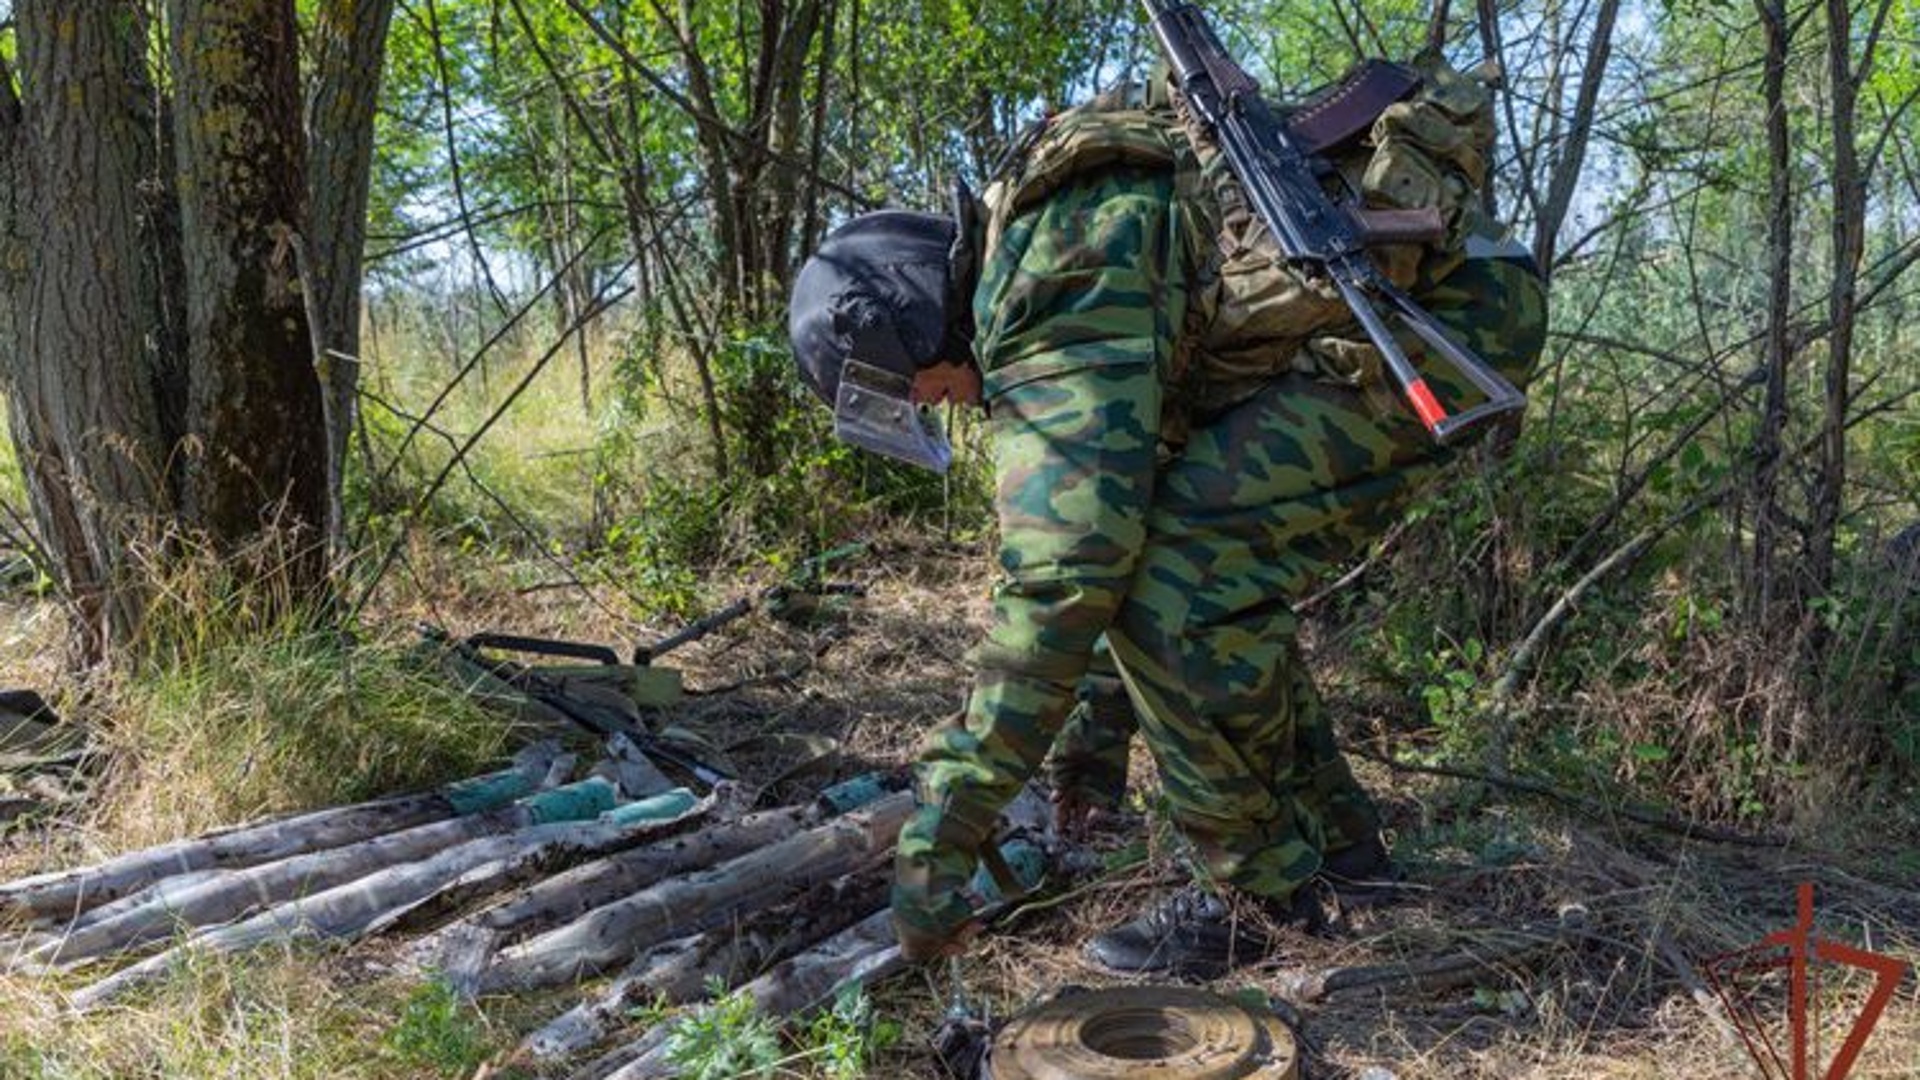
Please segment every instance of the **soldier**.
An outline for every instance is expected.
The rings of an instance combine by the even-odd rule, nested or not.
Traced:
[[[966,889],[998,815],[1057,739],[1103,635],[1158,766],[1171,816],[1194,853],[1198,880],[1090,943],[1091,957],[1114,970],[1214,977],[1271,949],[1267,931],[1234,911],[1236,892],[1285,925],[1314,922],[1318,879],[1341,888],[1393,874],[1375,806],[1348,771],[1300,654],[1291,602],[1390,525],[1448,458],[1381,380],[1380,359],[1331,290],[1280,261],[1213,145],[1183,122],[1176,96],[1158,79],[1053,117],[1020,142],[984,196],[984,214],[870,213],[837,230],[798,276],[789,324],[802,377],[832,408],[843,440],[936,469],[947,467],[949,447],[924,405],[953,401],[986,406],[1002,546],[991,629],[970,658],[976,674],[964,717],[931,735],[918,764],[919,807],[900,835],[892,906],[904,953],[922,959],[959,952],[974,922]],[[1412,96],[1339,121],[1340,141],[1323,149],[1368,206],[1441,209],[1445,239],[1377,249],[1380,264],[1464,341],[1516,383],[1524,379],[1544,341],[1544,292],[1529,258],[1480,209],[1493,131],[1486,89],[1429,57]],[[1062,753],[1070,810],[1124,781],[1125,717],[1103,721],[1085,709]],[[1455,408],[1478,399],[1462,379],[1423,361],[1428,381]]]

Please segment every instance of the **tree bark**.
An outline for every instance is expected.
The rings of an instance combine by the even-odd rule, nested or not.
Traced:
[[[172,451],[161,409],[172,367],[162,355],[161,306],[142,258],[143,184],[153,177],[156,130],[139,119],[152,108],[143,95],[144,26],[128,5],[111,0],[22,0],[15,9],[23,82],[15,160],[19,221],[17,353],[9,385],[13,434],[38,528],[75,613],[77,660],[90,664],[137,631],[142,605],[138,591],[128,587],[136,540],[154,533],[175,506],[170,480]]]
[[[144,564],[162,562],[178,535],[202,537],[230,556],[266,533],[276,540],[240,573],[271,578],[275,603],[316,596],[327,567],[323,542],[338,471],[332,472],[305,288],[324,290],[322,323],[353,326],[356,308],[372,102],[339,100],[318,112],[328,141],[319,180],[306,176],[293,0],[167,0],[167,56],[156,62],[147,7],[129,0],[23,0],[15,9],[21,85],[0,70],[0,349],[14,436],[43,548],[73,612],[77,661],[93,665],[137,638],[148,595]],[[325,87],[344,93],[379,74],[379,42],[391,4],[325,0],[321,29]],[[311,178],[329,209],[313,245],[336,270],[304,270],[306,184]],[[363,19],[351,44],[327,19]]]
[[[296,596],[307,594],[324,580],[329,471],[320,386],[294,252],[304,231],[304,142],[300,118],[296,29],[292,0],[170,0],[168,7],[175,92],[175,131],[186,268],[190,382],[186,431],[199,452],[188,468],[183,492],[188,523],[222,547],[235,547],[273,529],[286,547],[274,554]]]
[[[210,869],[233,871],[316,851],[333,849],[454,815],[484,811],[533,791],[552,757],[535,749],[521,765],[421,793],[397,796],[231,828],[121,855],[100,864],[0,883],[0,920],[47,921],[87,914],[175,875]]]
[[[26,253],[21,244],[18,228],[22,178],[20,174],[20,136],[22,117],[21,104],[15,88],[13,73],[4,55],[0,55],[0,392],[10,392],[16,325],[16,296],[24,270]]]
[[[626,964],[649,947],[678,936],[708,930],[744,913],[787,901],[827,881],[860,870],[889,848],[912,806],[911,796],[900,792],[858,811],[697,873],[665,880],[503,951],[478,980],[480,992],[550,986]]]
[[[340,500],[348,443],[357,411],[362,272],[373,147],[375,110],[381,84],[385,44],[395,0],[322,0],[315,17],[313,74],[306,104],[308,230],[305,239],[309,265],[301,267],[302,282],[311,297],[310,311],[319,322],[312,339],[323,353],[316,358],[326,402],[329,505],[328,530],[336,545],[341,537],[343,510]]]
[[[815,40],[826,26],[822,54],[831,50],[831,30],[821,0],[801,0],[780,23],[761,27],[768,59],[763,93],[769,144],[773,156],[784,161],[794,160],[801,145],[803,106],[807,91],[806,64]],[[761,226],[759,291],[783,293],[792,279],[794,230],[800,195],[801,173],[790,167],[770,168],[771,161],[762,160],[759,172],[760,185],[767,188]],[[776,6],[769,6],[765,18],[786,14]],[[773,307],[778,310],[778,298],[772,298]]]

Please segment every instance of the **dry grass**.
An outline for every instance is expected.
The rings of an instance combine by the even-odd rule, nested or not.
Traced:
[[[1874,877],[1885,869],[1861,837],[1823,837],[1822,851],[1758,851],[1684,842],[1672,836],[1557,816],[1532,805],[1505,805],[1469,785],[1396,775],[1365,764],[1368,785],[1384,795],[1397,845],[1420,887],[1413,902],[1358,916],[1340,937],[1294,939],[1276,960],[1219,986],[1280,991],[1298,971],[1385,963],[1499,946],[1503,929],[1547,919],[1573,901],[1593,911],[1585,929],[1519,965],[1493,960],[1466,985],[1348,996],[1296,1007],[1320,1077],[1350,1075],[1371,1064],[1405,1077],[1736,1077],[1752,1075],[1741,1052],[1727,1044],[1648,943],[1656,928],[1696,963],[1787,924],[1796,882],[1818,881],[1823,932],[1911,956],[1920,949],[1920,896],[1908,881]],[[985,554],[971,549],[934,550],[886,537],[853,573],[868,594],[845,610],[794,623],[752,617],[675,655],[695,689],[764,679],[747,690],[694,699],[676,720],[724,743],[767,729],[832,735],[844,748],[834,776],[906,762],[927,726],[958,707],[966,676],[960,656],[984,623]],[[293,953],[194,969],[127,1010],[75,1022],[58,1011],[59,987],[15,979],[3,989],[19,1006],[0,1027],[0,1062],[40,1062],[21,1075],[238,1075],[239,1061],[256,1062],[248,1076],[460,1075],[449,1066],[396,1055],[393,1033],[422,989],[370,966],[381,947],[330,957]],[[990,937],[967,966],[971,990],[1001,1017],[1066,985],[1111,982],[1081,958],[1085,937],[1145,904],[1179,876],[1169,854],[1156,849],[1151,862],[1087,886],[1071,899]],[[595,603],[554,589],[518,594],[447,555],[423,551],[417,606],[479,624],[631,642],[668,629],[623,613],[618,593],[606,589]],[[454,1030],[424,1040],[451,1055],[497,1053],[560,1004],[501,998],[437,1022]],[[881,1011],[904,1022],[907,1037],[876,1066],[875,1076],[932,1076],[920,1047],[944,1005],[944,992],[915,972],[878,991]],[[1920,1057],[1920,1001],[1909,983],[1856,1076],[1909,1076]],[[788,781],[782,797],[796,797],[832,778],[818,773]],[[1861,988],[1834,990],[1827,1013],[1837,1016]],[[757,587],[745,582],[715,589],[716,601]],[[396,622],[413,610],[393,600],[381,616]],[[779,763],[747,761],[766,777]],[[1889,831],[1911,837],[1911,821]]]

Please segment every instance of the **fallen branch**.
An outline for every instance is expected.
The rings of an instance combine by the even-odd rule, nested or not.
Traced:
[[[1602,821],[1624,818],[1642,825],[1696,839],[1736,845],[1778,847],[1790,845],[1791,838],[1767,834],[1753,834],[1673,816],[1652,808],[1626,803],[1612,805],[1561,790],[1541,780],[1507,773],[1474,770],[1451,765],[1425,765],[1409,762],[1351,744],[1345,748],[1348,753],[1380,763],[1396,771],[1478,782],[1520,793],[1545,798]]]
[[[1405,962],[1338,968],[1315,972],[1288,972],[1278,975],[1281,996],[1295,1003],[1314,1003],[1358,991],[1436,993],[1477,982],[1491,971],[1520,968],[1587,931],[1588,913],[1584,907],[1566,907],[1556,919],[1485,931],[1485,940],[1481,946]]]
[[[1730,1049],[1743,1049],[1743,1044],[1738,1031],[1726,1015],[1722,1003],[1709,988],[1698,972],[1664,927],[1655,926],[1651,932],[1649,940],[1659,958],[1686,990],[1698,1009],[1714,1028],[1721,1041]]]
[[[69,970],[93,958],[167,938],[181,929],[217,925],[260,907],[276,905],[363,878],[379,870],[413,862],[479,838],[514,833],[542,822],[546,796],[535,796],[498,809],[419,826],[353,844],[204,878],[195,875],[161,882],[151,890],[146,903],[75,930],[29,957],[32,961]]]
[[[816,946],[785,961],[737,991],[752,1003],[756,1013],[783,1021],[816,1008],[849,987],[860,987],[888,976],[906,966],[898,948],[890,911],[881,909]],[[575,1074],[571,1080],[633,1080],[670,1074],[670,1039],[679,1022],[671,1020],[656,1025],[636,1040],[602,1057]],[[1038,887],[1048,870],[1044,854],[1035,862],[1016,854],[1017,845],[1034,846],[1034,838],[1047,835],[1044,830],[1009,840],[1000,852],[1026,888]],[[996,923],[1007,916],[1010,906],[1004,899],[992,899],[978,913],[985,923]],[[1039,800],[1030,798],[1030,789],[1008,810],[1007,819],[1017,821]],[[973,888],[981,890],[987,875],[983,869]]]
[[[545,879],[518,894],[422,939],[412,950],[415,956],[436,962],[450,973],[472,969],[477,950],[481,966],[490,961],[494,952],[536,932],[568,922],[665,879],[712,866],[765,847],[819,822],[811,807],[790,807],[752,814],[664,842],[623,851]]]
[[[413,933],[444,924],[457,912],[466,910],[502,891],[567,872],[586,859],[599,857],[605,852],[581,852],[565,846],[546,856],[526,861],[513,859],[490,862],[474,868],[419,902],[393,911],[372,922],[365,932],[370,935],[391,932]],[[655,846],[694,829],[716,815],[732,813],[736,785],[729,783],[697,801],[686,788],[622,805],[600,817],[602,822],[646,827],[643,838],[631,846]]]
[[[828,883],[794,902],[749,917],[745,921],[666,943],[641,956],[603,992],[542,1026],[522,1041],[521,1052],[529,1058],[549,1060],[574,1054],[603,1040],[636,1006],[655,1001],[677,1005],[699,1000],[716,984],[729,987],[841,931],[885,906],[889,874],[872,871]]]
[[[888,911],[877,912],[815,947],[784,962],[738,991],[753,1002],[759,1014],[785,1019],[823,1005],[847,987],[863,986],[887,977],[904,967]],[[675,1020],[656,1025],[634,1042],[590,1066],[572,1080],[585,1080],[608,1060],[626,1060],[626,1064],[605,1075],[607,1080],[642,1080],[673,1075],[668,1053]]]

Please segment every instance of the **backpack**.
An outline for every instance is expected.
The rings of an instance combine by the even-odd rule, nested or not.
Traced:
[[[1145,86],[1125,85],[1033,125],[1017,140],[981,196],[982,252],[991,253],[1012,220],[1078,178],[1118,166],[1172,170],[1176,227],[1183,238],[1189,285],[1188,312],[1168,378],[1170,406],[1163,421],[1162,441],[1179,446],[1189,418],[1229,408],[1281,373],[1298,369],[1371,391],[1384,408],[1392,405],[1379,377],[1379,354],[1351,327],[1351,314],[1328,283],[1309,279],[1285,264],[1216,145],[1189,118],[1164,72]],[[1487,227],[1480,208],[1495,131],[1490,94],[1482,82],[1451,69],[1437,53],[1424,53],[1409,66],[1419,81],[1406,95],[1380,109],[1369,124],[1349,122],[1321,152],[1340,174],[1328,183],[1355,192],[1367,209],[1438,209],[1446,232],[1439,241],[1375,246],[1373,256],[1393,281],[1409,289],[1442,277],[1463,259],[1467,235]],[[1365,69],[1358,69],[1290,113],[1296,128],[1355,86]]]

